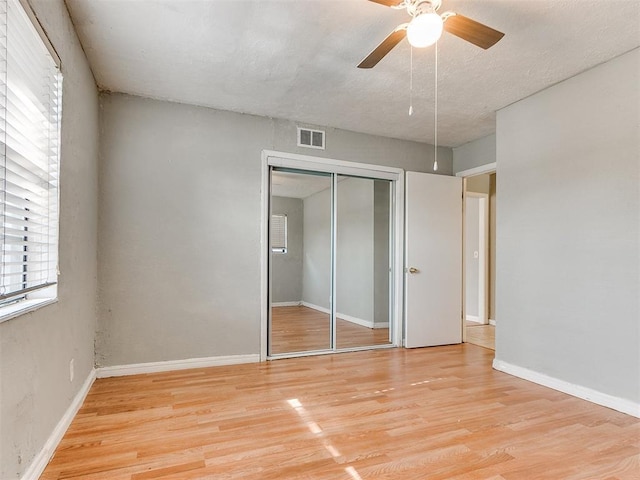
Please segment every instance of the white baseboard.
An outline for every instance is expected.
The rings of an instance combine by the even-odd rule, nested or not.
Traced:
[[[603,406],[607,407],[632,416],[640,418],[640,404],[604,393],[585,387],[567,382],[559,379],[496,359],[493,359],[493,368],[497,370],[532,382],[588,401]]]
[[[377,325],[373,322],[337,312],[336,315],[338,318],[349,322],[372,329],[375,328],[383,328]]]
[[[330,309],[313,304],[308,302],[303,301],[302,300],[301,305],[321,312],[324,313],[330,314],[331,313]]]
[[[256,363],[260,361],[260,354],[247,354],[245,355],[235,355],[197,358],[143,363],[111,366],[101,367],[97,368],[96,373],[97,378],[103,378],[132,375],[198,368],[249,363]]]
[[[78,392],[40,451],[35,457],[33,461],[22,476],[21,480],[37,480],[44,471],[46,467],[67,430],[83,403],[92,385],[96,378],[96,370],[92,369]]]
[[[468,321],[476,322],[477,323],[481,323],[480,320],[479,316],[470,315],[466,315],[465,318]]]
[[[300,301],[294,301],[292,302],[272,302],[271,305],[273,307],[286,307],[295,306],[299,306],[303,303]]]
[[[493,319],[489,319],[489,325],[496,326],[496,321]]]
[[[336,314],[338,318],[358,325],[373,329],[389,328],[389,322],[381,323],[376,323],[356,317],[338,312]],[[329,309],[313,304],[303,301],[302,304],[304,306],[327,314],[331,313]]]

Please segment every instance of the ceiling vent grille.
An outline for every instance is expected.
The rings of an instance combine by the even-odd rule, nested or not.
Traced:
[[[325,149],[325,131],[309,129],[305,128],[298,127],[297,132],[297,145],[301,147],[311,148],[318,149]]]

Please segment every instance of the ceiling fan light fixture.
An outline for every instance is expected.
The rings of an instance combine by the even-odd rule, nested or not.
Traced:
[[[437,13],[433,12],[423,13],[414,17],[407,27],[407,37],[409,42],[413,47],[420,48],[430,46],[436,43],[441,36],[443,31],[443,20]]]

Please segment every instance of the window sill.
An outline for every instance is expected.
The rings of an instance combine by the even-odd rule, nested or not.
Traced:
[[[57,298],[46,298],[44,299],[31,299],[23,300],[14,304],[4,306],[0,307],[0,323],[4,322],[24,314],[29,313],[50,304],[57,303]]]

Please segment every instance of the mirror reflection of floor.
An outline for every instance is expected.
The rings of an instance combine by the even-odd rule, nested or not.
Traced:
[[[466,343],[470,343],[476,345],[493,350],[495,350],[495,326],[491,325],[486,325],[471,321],[465,321],[466,335]]]
[[[287,307],[272,307],[271,337],[271,353],[276,354],[330,349],[330,315],[304,306],[289,306]],[[389,344],[389,328],[383,328],[373,329],[337,318],[337,349]]]

